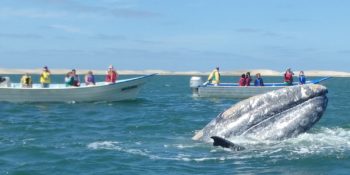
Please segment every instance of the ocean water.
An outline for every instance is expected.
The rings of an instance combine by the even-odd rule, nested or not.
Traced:
[[[200,130],[217,115],[239,101],[233,99],[193,98],[189,86],[189,76],[156,76],[142,89],[137,100],[121,102],[67,103],[12,103],[0,102],[0,174],[94,174],[203,174],[350,174],[350,78],[335,78],[328,80],[325,84],[329,90],[329,101],[327,110],[321,119],[310,131],[297,137],[281,141],[257,141],[238,137],[233,141],[247,148],[243,151],[237,152],[214,147],[206,143],[190,140],[196,130]],[[280,81],[281,77],[265,77],[265,82]],[[224,81],[237,82],[238,77],[224,77]],[[54,81],[59,83],[63,77],[55,76]],[[12,76],[13,81],[18,81],[19,76]]]

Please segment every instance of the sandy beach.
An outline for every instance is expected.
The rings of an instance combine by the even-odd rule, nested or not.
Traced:
[[[157,73],[159,75],[191,75],[204,76],[209,75],[210,71],[206,72],[194,71],[178,71],[156,70],[118,70],[118,73],[122,75],[141,75]],[[252,70],[246,69],[248,70],[234,70],[220,71],[221,75],[234,76],[239,76],[243,73],[247,72],[251,72],[252,75],[255,75],[256,73],[260,73],[264,76],[281,76],[284,72],[266,69],[258,69]],[[317,70],[304,70],[306,76],[321,76],[342,77],[350,77],[350,72]],[[17,74],[22,74],[26,73],[33,74],[40,74],[42,69],[18,69],[0,68],[0,75]],[[51,69],[52,74],[65,74],[71,70],[69,69]],[[91,70],[97,75],[104,75],[106,71],[104,70]],[[79,74],[84,74],[90,70],[84,69],[78,69],[77,72]],[[295,75],[298,75],[299,71],[294,71]]]

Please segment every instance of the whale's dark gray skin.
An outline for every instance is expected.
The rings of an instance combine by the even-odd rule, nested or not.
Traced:
[[[225,139],[217,136],[213,136],[211,137],[213,140],[213,146],[220,146],[224,148],[229,148],[236,151],[240,151],[245,149],[244,147],[237,145],[228,140]]]
[[[321,85],[311,84],[309,85],[303,85],[293,86],[273,91],[263,94],[255,96],[240,102],[220,114],[195,135],[192,139],[197,140],[201,140],[207,142],[211,141],[210,137],[215,136],[221,137],[227,139],[233,136],[246,136],[253,137],[264,140],[279,140],[298,136],[298,135],[307,131],[320,119],[326,109],[328,101],[326,95],[328,91],[327,88]]]

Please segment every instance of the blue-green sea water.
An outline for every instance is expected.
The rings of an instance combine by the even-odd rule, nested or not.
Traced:
[[[189,88],[189,76],[157,76],[144,86],[137,100],[120,102],[70,103],[12,103],[0,102],[0,174],[41,174],[45,175],[66,174],[82,174],[86,175],[99,174],[192,174],[350,174],[350,78],[335,78],[328,80],[325,84],[329,90],[329,101],[327,110],[321,119],[310,131],[295,138],[279,141],[248,140],[243,138],[238,138],[233,141],[246,147],[246,150],[238,152],[213,147],[209,144],[191,140],[196,130],[200,130],[217,115],[238,101],[233,99],[202,99],[193,97]],[[281,81],[281,77],[267,77],[264,82],[274,82]],[[238,77],[224,77],[224,81],[236,82]],[[55,75],[54,81],[59,82],[64,78]],[[12,76],[13,81],[18,81],[19,76]]]

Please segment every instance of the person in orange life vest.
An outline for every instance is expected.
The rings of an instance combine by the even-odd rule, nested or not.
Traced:
[[[245,74],[242,74],[240,79],[238,83],[239,83],[239,86],[244,86],[247,84],[245,82],[246,78]]]
[[[292,72],[290,68],[288,68],[285,73],[284,76],[284,81],[286,84],[287,85],[293,85],[293,77],[294,73]]]
[[[245,86],[250,86],[251,80],[252,80],[250,74],[250,72],[247,72],[245,76]]]
[[[112,65],[110,65],[108,70],[106,74],[106,80],[104,81],[111,83],[115,83],[117,81],[118,75],[118,74]]]

